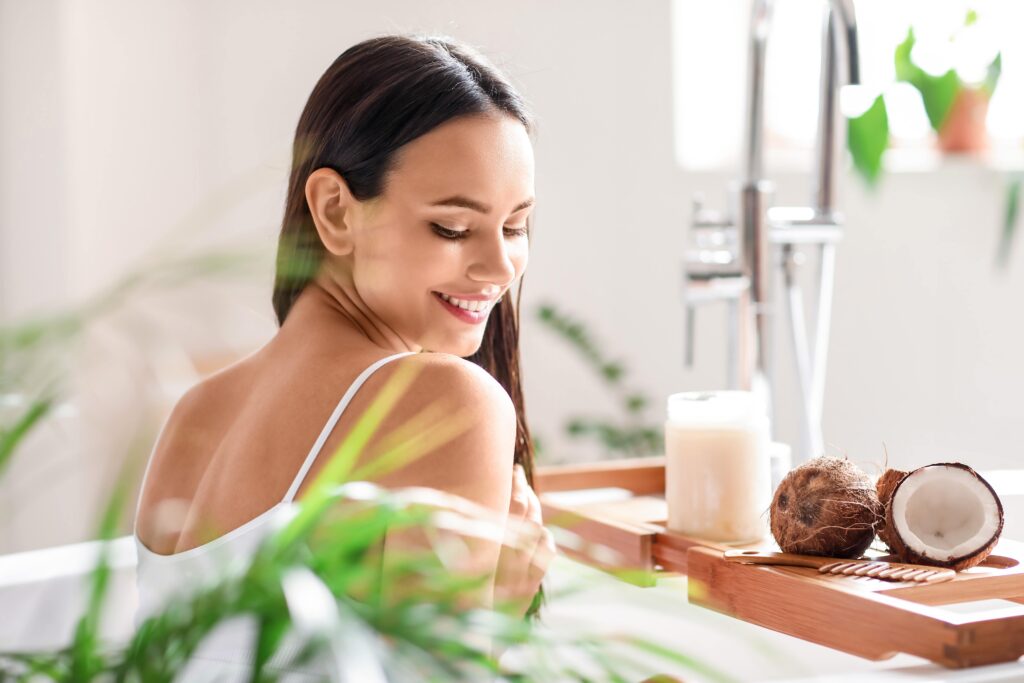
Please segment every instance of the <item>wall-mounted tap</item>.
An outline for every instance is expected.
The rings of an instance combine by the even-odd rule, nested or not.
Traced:
[[[842,236],[841,217],[832,205],[836,157],[836,114],[840,67],[848,84],[859,84],[856,20],[852,0],[824,1],[818,127],[809,206],[797,207],[771,207],[772,184],[763,177],[763,113],[766,47],[770,31],[773,0],[754,0],[750,28],[747,110],[743,177],[730,187],[730,207],[724,214],[705,209],[699,199],[695,202],[688,249],[684,261],[684,300],[686,307],[685,363],[693,365],[695,306],[711,301],[728,303],[728,386],[758,392],[772,412],[771,343],[772,322],[779,299],[772,290],[779,267],[786,294],[784,301],[790,329],[801,402],[802,441],[796,461],[824,453],[821,420],[835,261],[835,245]],[[805,321],[803,297],[795,275],[805,256],[800,245],[818,252],[816,311],[809,327]],[[815,330],[809,339],[808,328]]]

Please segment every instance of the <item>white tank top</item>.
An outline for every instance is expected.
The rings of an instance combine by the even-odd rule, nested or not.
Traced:
[[[155,554],[141,542],[137,534],[138,513],[141,505],[141,493],[136,508],[136,519],[133,530],[137,555],[136,583],[138,592],[138,606],[133,620],[136,628],[148,617],[159,612],[173,598],[214,582],[225,575],[244,570],[261,541],[287,521],[296,512],[293,500],[306,475],[348,404],[361,386],[377,369],[390,361],[417,352],[402,352],[377,361],[361,373],[341,398],[310,450],[282,500],[267,510],[236,528],[205,544],[170,555]],[[225,620],[201,642],[180,681],[248,680],[247,672],[255,650],[256,621],[247,615]],[[298,653],[301,643],[287,637],[269,664],[284,675],[283,680],[322,680],[326,673],[323,662],[301,667],[289,666],[288,662]],[[152,453],[146,466],[142,482],[143,490],[152,462]]]

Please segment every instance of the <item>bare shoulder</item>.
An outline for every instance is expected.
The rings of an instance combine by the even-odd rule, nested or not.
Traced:
[[[169,416],[161,438],[177,439],[181,438],[192,439],[211,431],[222,433],[238,414],[241,407],[254,384],[255,376],[250,359],[243,360],[206,377],[191,387],[178,399]]]
[[[245,367],[240,365],[217,373],[195,384],[180,396],[165,420],[151,452],[146,479],[140,493],[138,534],[150,548],[163,552],[172,552],[180,529],[171,527],[158,529],[151,513],[154,507],[164,501],[173,502],[184,510],[191,505],[197,489],[238,406],[238,400],[248,388]]]
[[[462,414],[472,418],[473,423],[468,432],[471,439],[493,439],[504,440],[514,445],[516,422],[515,406],[505,388],[488,372],[477,364],[454,355],[442,353],[421,353],[399,359],[398,363],[411,368],[414,377],[404,401],[404,409],[432,407],[453,414]],[[403,365],[396,365],[395,372]]]
[[[494,418],[504,417],[515,421],[515,409],[512,400],[502,385],[489,373],[477,364],[451,354],[430,352],[416,354],[398,359],[394,364],[415,365],[418,382],[412,387],[427,390],[433,390],[463,406],[475,408]]]
[[[510,492],[517,420],[514,403],[499,382],[480,366],[454,355],[439,353],[419,353],[391,361],[374,373],[352,402],[350,420],[354,420],[392,379],[404,373],[411,378],[366,449],[360,463],[364,465],[393,452],[397,435],[406,435],[405,441],[419,449],[400,467],[373,478],[388,487],[425,486],[456,494],[499,511],[507,510]]]

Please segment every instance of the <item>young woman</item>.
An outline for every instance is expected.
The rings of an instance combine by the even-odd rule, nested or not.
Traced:
[[[393,430],[435,402],[470,418],[467,430],[376,482],[388,487],[423,486],[460,496],[536,531],[532,550],[486,547],[477,560],[493,569],[495,598],[515,598],[524,613],[540,584],[555,545],[541,523],[539,504],[532,490],[533,451],[524,413],[518,358],[519,283],[527,264],[530,220],[534,205],[533,124],[520,96],[499,72],[473,49],[446,39],[388,36],[357,43],[337,58],[316,84],[297,125],[273,298],[280,329],[264,347],[184,394],[166,423],[145,471],[135,527],[138,551],[139,622],[180,586],[200,579],[215,560],[250,553],[269,530],[274,511],[301,495],[388,379],[405,366],[415,366],[415,378],[363,452],[366,462]]]

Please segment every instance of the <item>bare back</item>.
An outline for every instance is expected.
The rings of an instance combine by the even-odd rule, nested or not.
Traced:
[[[277,337],[253,355],[193,386],[177,404],[156,446],[139,509],[138,538],[155,553],[171,554],[194,548],[246,523],[281,500],[313,443],[342,396],[364,369],[394,352],[328,332],[302,339],[281,331]],[[300,496],[380,391],[403,364],[415,363],[419,374],[383,422],[359,461],[363,465],[376,455],[377,445],[429,404],[442,401],[449,410],[468,409],[477,425],[471,433],[396,471],[373,479],[384,486],[426,486],[454,492],[498,511],[507,510],[515,432],[515,409],[503,388],[481,368],[453,355],[426,352],[399,358],[377,369],[354,395],[299,489]],[[178,498],[183,515],[177,524],[157,524],[154,512],[161,502]]]

